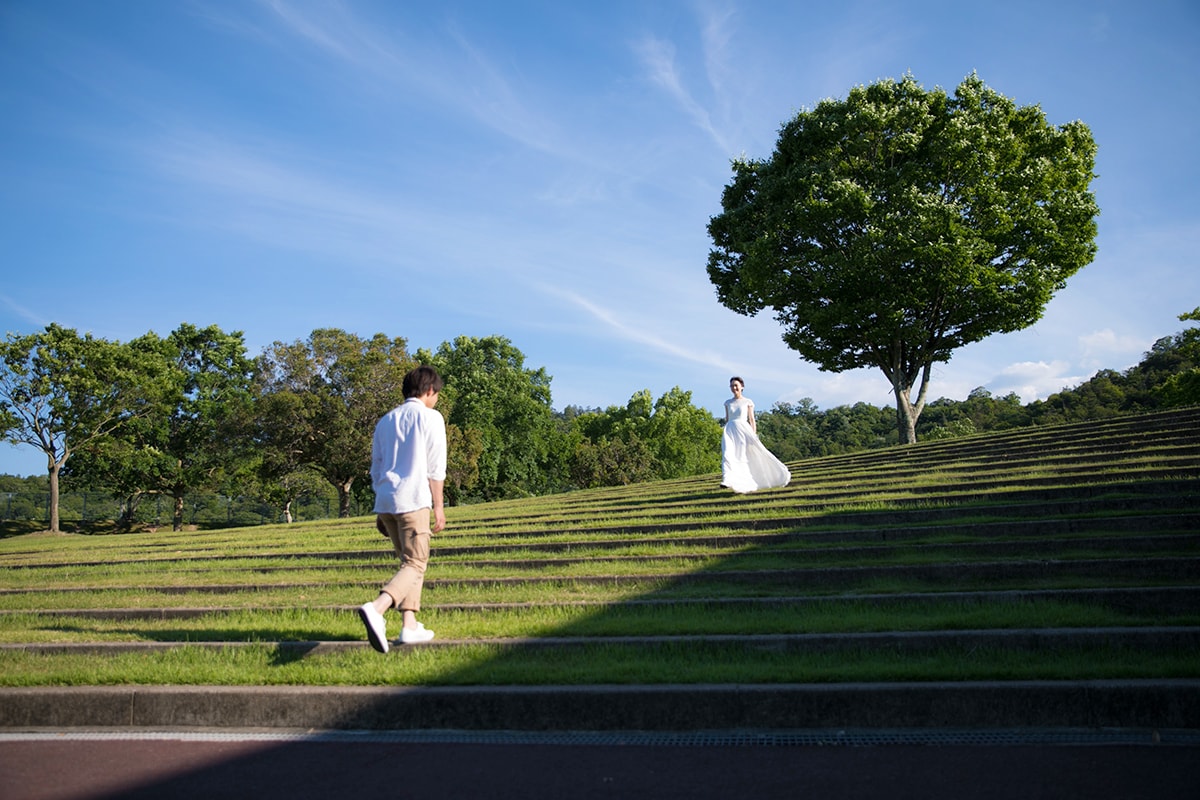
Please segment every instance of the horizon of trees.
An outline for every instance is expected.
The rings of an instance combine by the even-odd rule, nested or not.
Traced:
[[[716,472],[720,467],[721,420],[693,403],[691,392],[676,387],[655,399],[647,389],[635,391],[624,405],[554,410],[546,369],[526,367],[523,353],[503,336],[464,337],[409,355],[406,340],[377,334],[369,340],[337,329],[316,329],[307,340],[275,343],[254,360],[247,356],[241,334],[183,324],[165,338],[151,333],[125,344],[94,339],[53,324],[40,334],[8,335],[0,362],[0,424],[6,441],[38,447],[49,459],[47,476],[0,476],[0,491],[21,492],[41,482],[52,495],[51,530],[57,530],[58,479],[75,491],[105,492],[119,503],[118,527],[131,528],[145,498],[171,499],[173,527],[183,527],[186,497],[248,498],[276,510],[275,518],[291,522],[293,505],[334,492],[339,517],[370,505],[370,439],[376,419],[401,400],[401,376],[419,362],[435,365],[448,381],[439,409],[447,419],[450,444],[447,489],[449,503],[478,502]],[[1102,370],[1080,385],[1024,405],[1015,394],[997,398],[980,386],[961,402],[943,398],[929,403],[916,430],[922,439],[940,439],[1019,427],[1076,421],[1200,403],[1200,327],[1159,339],[1139,364],[1123,372]],[[895,410],[862,402],[822,410],[809,398],[758,411],[760,437],[784,461],[897,445]],[[1179,319],[1200,322],[1200,307]]]

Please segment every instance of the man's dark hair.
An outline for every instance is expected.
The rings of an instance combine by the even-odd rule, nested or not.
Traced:
[[[405,374],[402,387],[405,398],[423,397],[430,390],[440,392],[443,387],[443,379],[433,367],[427,366],[420,366]]]

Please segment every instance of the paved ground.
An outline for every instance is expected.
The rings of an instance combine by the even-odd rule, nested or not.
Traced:
[[[951,684],[874,684],[823,686],[481,687],[49,687],[0,690],[0,800],[79,800],[99,798],[424,798],[486,799],[719,798],[726,800],[905,798],[964,800],[1059,798],[1200,800],[1200,681],[1090,681]],[[525,732],[510,730],[513,720],[524,720]],[[858,720],[859,728],[844,731],[845,720]]]
[[[856,798],[984,800],[988,798],[1104,798],[1169,800],[1200,797],[1200,742],[1195,736],[1157,741],[1147,735],[1051,738],[1015,735],[999,741],[994,735],[910,739],[856,733],[847,737],[707,736],[702,739],[571,735],[472,734],[383,735],[372,733],[290,734],[226,731],[209,733],[78,732],[33,734],[10,731],[0,735],[0,799],[5,800],[80,800],[84,798],[328,798],[335,797],[572,799],[615,798]]]

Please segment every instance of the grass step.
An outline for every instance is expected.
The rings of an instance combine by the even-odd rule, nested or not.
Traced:
[[[573,649],[606,646],[670,646],[707,645],[736,646],[748,651],[820,653],[875,652],[909,653],[980,649],[1027,652],[1085,647],[1116,647],[1167,653],[1200,648],[1200,627],[1122,627],[1114,628],[1043,628],[1037,629],[870,632],[866,633],[655,635],[521,637],[457,639],[438,638],[419,647],[394,647],[398,656],[420,658],[423,651],[482,646],[505,649]],[[121,653],[168,652],[184,647],[196,649],[224,649],[269,646],[284,651],[295,651],[309,656],[341,651],[360,651],[369,646],[361,641],[203,641],[184,642],[112,642],[0,644],[0,651],[44,655],[70,654],[108,656]]]
[[[0,681],[7,683],[273,683],[438,685],[720,683],[1075,680],[1200,678],[1200,408],[1187,411],[966,438],[792,463],[789,487],[740,496],[719,488],[713,475],[448,509],[450,527],[435,538],[422,618],[440,634],[431,646],[395,649],[397,657],[381,658],[366,645],[352,603],[370,598],[397,563],[369,517],[285,526],[95,537],[31,537],[0,542]]]
[[[632,598],[620,600],[561,600],[549,601],[448,603],[426,604],[426,612],[454,612],[477,613],[540,608],[548,606],[602,609],[617,607],[656,607],[685,605],[745,609],[738,613],[753,613],[754,609],[788,605],[803,615],[810,606],[837,607],[842,604],[885,606],[894,609],[918,609],[954,603],[995,608],[1016,603],[1068,603],[1125,612],[1155,614],[1163,618],[1170,614],[1191,614],[1200,612],[1200,586],[1166,586],[1160,587],[1100,588],[958,592],[818,595],[788,595],[772,597],[724,597],[717,599]],[[260,607],[252,602],[242,606],[132,607],[114,607],[0,610],[0,617],[36,614],[39,620],[58,617],[115,620],[184,620],[236,613]],[[358,606],[341,604],[324,606],[310,605],[309,610],[351,614]]]

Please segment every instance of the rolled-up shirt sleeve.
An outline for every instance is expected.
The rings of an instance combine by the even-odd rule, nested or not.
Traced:
[[[447,456],[447,446],[445,422],[441,414],[435,410],[430,409],[428,416],[430,423],[427,444],[427,469],[429,479],[440,481],[445,480]]]

